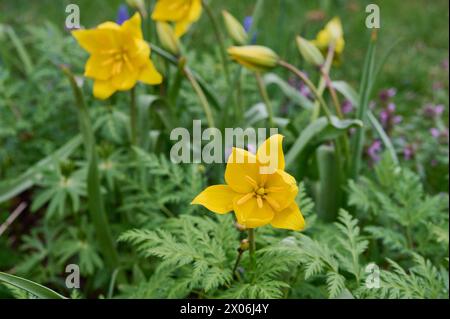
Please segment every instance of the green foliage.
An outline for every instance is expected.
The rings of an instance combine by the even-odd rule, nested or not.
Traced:
[[[105,102],[92,98],[93,81],[82,76],[87,55],[63,26],[64,3],[43,0],[25,3],[0,3],[0,208],[0,270],[20,277],[0,273],[0,297],[31,298],[59,295],[36,283],[40,283],[74,299],[85,298],[448,298],[449,225],[448,221],[448,36],[444,19],[439,18],[447,5],[437,2],[422,10],[420,0],[404,8],[393,2],[383,2],[384,27],[377,41],[382,52],[389,43],[397,43],[399,33],[407,39],[401,44],[409,50],[395,50],[383,68],[372,72],[378,55],[371,55],[364,69],[362,61],[366,52],[368,35],[356,13],[341,1],[210,1],[214,13],[226,9],[242,20],[258,3],[253,28],[257,32],[256,43],[266,45],[307,74],[313,84],[322,81],[320,72],[304,63],[292,42],[300,30],[305,39],[313,39],[325,21],[316,20],[320,11],[326,19],[339,14],[344,24],[346,46],[341,66],[333,66],[331,77],[341,105],[347,98],[355,108],[340,119],[331,107],[333,100],[324,82],[323,98],[332,111],[331,124],[321,114],[313,121],[314,98],[303,82],[295,79],[282,68],[276,68],[264,77],[278,127],[284,136],[287,171],[300,182],[297,203],[306,219],[306,230],[299,232],[263,227],[256,230],[256,266],[251,268],[249,252],[238,250],[247,233],[238,229],[232,214],[218,216],[190,202],[208,185],[223,184],[224,165],[174,164],[170,159],[170,131],[177,126],[192,129],[192,119],[206,120],[198,97],[184,76],[183,64],[191,69],[211,105],[214,120],[223,134],[225,127],[267,127],[268,112],[257,90],[254,73],[228,60],[231,82],[225,80],[220,52],[207,18],[203,16],[183,38],[183,58],[179,63],[161,58],[155,48],[158,41],[151,33],[152,20],[146,19],[143,34],[153,47],[151,57],[156,67],[164,76],[164,82],[157,86],[138,84],[135,89],[138,112],[138,144],[131,145],[130,92],[118,92]],[[326,223],[316,212],[321,167],[314,150],[321,145],[334,146],[336,150],[335,173],[355,172],[353,181],[344,186],[331,184],[329,189],[342,189],[342,206],[336,219]],[[122,2],[78,0],[83,13],[83,26],[90,27],[114,18],[116,5]],[[392,86],[399,90],[394,101],[403,121],[389,128],[383,127],[379,106],[388,106],[381,98],[373,100],[369,91]],[[92,122],[93,134],[87,138],[81,137],[75,104],[68,81],[62,76],[61,65],[75,74],[71,79],[78,97],[86,96],[82,129]],[[119,258],[112,268],[98,237],[109,237],[98,224],[108,219],[111,231],[110,244],[117,247]],[[80,265],[82,289],[69,290],[64,284],[67,264]],[[378,164],[375,156],[366,161],[366,146],[374,138],[381,138],[388,153]],[[428,103],[444,105],[443,116],[428,116],[422,106]],[[351,135],[355,138],[352,153],[338,143]],[[17,205],[28,207],[10,223],[6,222]],[[370,126],[353,118],[357,117],[367,124],[364,111],[370,107]],[[441,136],[432,136],[430,128],[439,129]],[[83,156],[86,150],[97,157],[88,159]],[[354,165],[348,165],[348,157],[354,157]],[[362,89],[359,98],[353,87]],[[378,277],[380,286],[371,287]],[[381,78],[373,84],[374,73]],[[225,46],[231,45],[230,39],[225,38]],[[262,21],[279,21],[276,25]]]
[[[375,181],[365,177],[361,177],[358,183],[350,182],[349,187],[350,198],[349,203],[358,209],[361,217],[370,220],[376,219],[380,225],[372,225],[365,228],[374,238],[378,239],[384,243],[383,247],[389,256],[397,256],[412,251],[428,256],[434,260],[442,259],[448,250],[442,250],[442,242],[446,242],[446,237],[442,235],[448,227],[448,196],[440,194],[432,196],[426,194],[418,175],[406,168],[402,168],[393,164],[388,157],[384,157],[382,161],[375,167]],[[436,237],[436,232],[441,235]]]

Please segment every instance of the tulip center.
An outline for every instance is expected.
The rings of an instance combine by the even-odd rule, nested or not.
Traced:
[[[107,52],[108,55],[109,53],[110,58],[105,61],[104,64],[106,66],[111,66],[111,69],[112,75],[117,75],[121,73],[123,69],[124,66],[128,67],[131,71],[132,67],[132,66],[129,59],[127,51],[125,49],[121,48],[122,49],[115,49]]]
[[[267,191],[263,188],[265,187],[260,187],[256,192],[257,195],[264,196],[266,192]]]

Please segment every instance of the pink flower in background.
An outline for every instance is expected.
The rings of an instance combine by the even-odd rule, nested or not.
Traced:
[[[425,116],[432,118],[436,118],[439,117],[443,114],[445,109],[444,105],[440,104],[438,105],[434,105],[430,103],[427,103],[424,108],[424,112]]]
[[[382,102],[386,102],[392,98],[396,95],[397,91],[395,88],[388,88],[390,89],[386,89],[382,90],[379,94],[379,97]]]
[[[342,104],[342,112],[345,114],[351,113],[353,110],[353,105],[351,101],[347,100],[345,100]]]
[[[382,144],[380,140],[375,140],[369,147],[367,151],[367,153],[372,163],[377,163],[380,159],[380,155],[379,155],[382,150]]]

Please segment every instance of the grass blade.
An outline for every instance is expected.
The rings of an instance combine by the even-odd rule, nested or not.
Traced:
[[[0,282],[2,282],[16,287],[20,289],[24,290],[37,297],[43,299],[67,299],[67,298],[48,288],[32,281],[19,277],[11,275],[6,273],[0,272]]]

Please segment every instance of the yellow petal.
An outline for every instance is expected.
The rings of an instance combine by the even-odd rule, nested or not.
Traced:
[[[202,13],[202,0],[192,0],[190,8],[188,15],[188,21],[189,19],[192,23],[193,22],[197,21],[200,17]]]
[[[298,187],[294,177],[285,172],[281,170],[277,170],[274,174],[268,175],[264,187],[268,193],[267,195],[269,204],[273,203],[275,200],[274,210],[279,211],[284,209],[290,205],[295,199],[298,193]]]
[[[95,80],[94,84],[93,91],[95,97],[103,100],[109,98],[116,90],[110,81]]]
[[[151,85],[160,84],[162,81],[162,76],[156,69],[150,59],[148,59],[146,66],[142,69],[138,79],[141,82]]]
[[[249,193],[255,190],[255,188],[252,184],[252,180],[259,185],[260,183],[259,165],[256,160],[256,156],[245,150],[237,148],[233,148],[230,157],[229,157],[225,173],[225,180],[228,185],[235,191],[244,194]]]
[[[72,31],[72,34],[75,38],[81,47],[91,54],[113,49],[117,48],[118,46],[116,39],[115,31],[108,29],[94,29],[92,30],[78,30]]]
[[[179,38],[183,36],[188,30],[192,23],[187,19],[185,19],[183,20],[177,21],[175,24],[175,35]]]
[[[305,221],[303,216],[301,212],[296,203],[292,203],[292,204],[282,211],[280,212],[276,212],[271,222],[271,224],[273,227],[292,230],[297,230],[295,231],[301,230],[305,228]]]
[[[238,194],[232,190],[229,186],[225,185],[215,185],[207,188],[194,199],[190,204],[196,204],[201,205],[214,212],[220,214],[224,214],[230,212],[233,208],[233,200]]]
[[[149,46],[145,41],[137,39],[134,39],[131,44],[130,42],[129,44],[132,49],[128,50],[130,58],[136,66],[145,66],[147,63],[150,57],[150,53],[151,51]]]
[[[89,58],[86,64],[85,69],[85,76],[95,79],[102,80],[108,80],[111,76],[111,64],[106,64],[109,57],[104,55],[94,54],[89,57]]]
[[[99,29],[106,29],[118,31],[121,27],[116,23],[114,22],[109,21],[102,23],[96,27]]]
[[[258,162],[262,165],[260,166],[265,166],[269,169],[269,173],[273,173],[277,169],[284,170],[285,166],[284,154],[282,146],[283,136],[279,134],[275,134],[270,137],[264,142],[260,145],[257,151],[257,156]]]
[[[122,25],[121,27],[124,32],[134,38],[141,39],[143,39],[143,36],[141,26],[141,17],[140,15],[137,11],[130,19],[125,21]]]
[[[188,16],[190,9],[190,1],[182,0],[158,0],[155,6],[155,8],[152,14],[152,19],[159,21],[178,21]]]
[[[238,204],[239,200],[246,195],[235,197],[233,205],[236,217],[239,224],[244,226],[247,228],[254,228],[262,226],[269,224],[272,220],[274,216],[274,212],[270,206],[264,200],[261,206],[259,206],[255,197],[247,200],[243,203]]]

